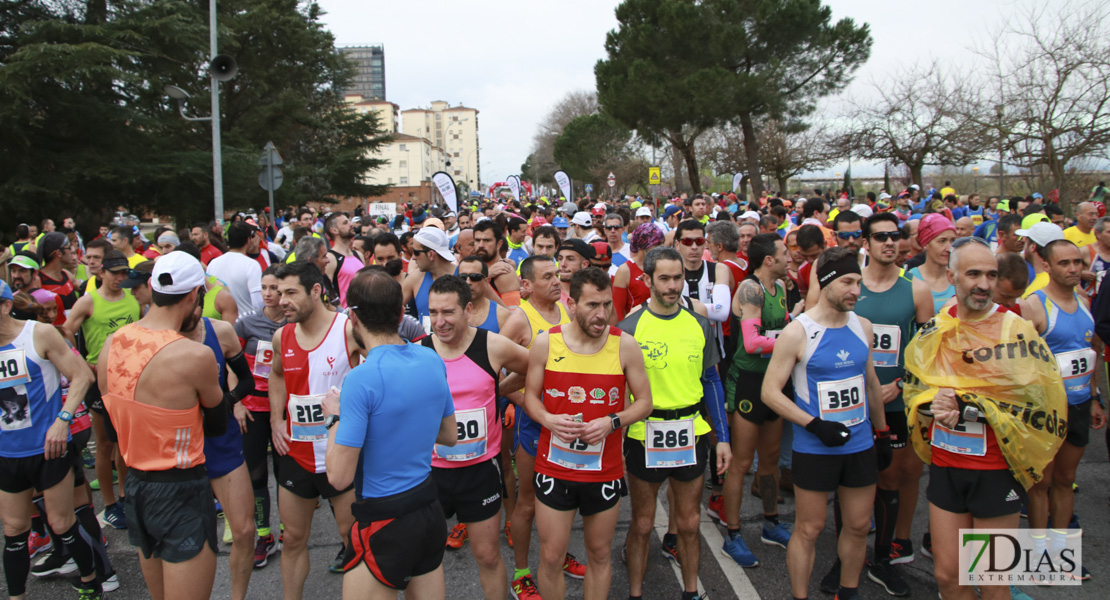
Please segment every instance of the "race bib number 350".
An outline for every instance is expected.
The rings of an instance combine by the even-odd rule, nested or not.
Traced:
[[[290,436],[293,442],[313,442],[326,440],[328,435],[324,422],[325,420],[322,407],[323,394],[311,395],[291,395],[288,407],[290,427]]]
[[[867,414],[866,410],[864,378],[862,374],[842,380],[827,382],[819,382],[817,386],[819,398],[820,415],[823,420],[836,421],[850,427],[865,420]]]
[[[485,407],[481,408],[456,412],[457,442],[455,446],[435,445],[435,451],[438,456],[449,461],[466,461],[482,457],[486,453],[487,445],[487,429],[486,412]]]
[[[645,465],[649,468],[672,468],[692,465],[697,463],[695,448],[694,418],[672,421],[655,421],[649,420],[645,422]]]

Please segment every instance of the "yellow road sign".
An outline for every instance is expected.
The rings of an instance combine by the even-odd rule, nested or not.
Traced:
[[[659,185],[661,182],[660,167],[649,167],[649,185]]]

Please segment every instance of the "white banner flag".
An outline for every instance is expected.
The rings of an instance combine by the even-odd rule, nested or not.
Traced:
[[[554,178],[561,191],[564,198],[568,201],[573,201],[570,177],[565,172],[560,170],[554,173]]]
[[[519,201],[520,199],[521,183],[519,177],[511,175],[506,178],[506,180],[515,200]]]
[[[735,192],[740,189],[741,183],[743,179],[743,173],[737,173],[733,175],[732,186],[732,191]]]
[[[458,212],[457,189],[451,176],[447,172],[440,171],[432,174],[432,179],[451,211]]]

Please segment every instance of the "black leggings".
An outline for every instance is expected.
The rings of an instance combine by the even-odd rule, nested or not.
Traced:
[[[269,411],[250,411],[251,420],[247,419],[247,429],[243,436],[245,462],[247,466],[255,499],[255,520],[257,529],[268,529],[270,522],[271,502],[268,484],[268,469],[266,460],[272,437]],[[277,474],[277,452],[270,452],[275,478]]]

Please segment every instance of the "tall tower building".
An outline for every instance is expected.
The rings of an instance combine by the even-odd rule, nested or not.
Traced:
[[[345,95],[359,95],[365,100],[386,100],[384,56],[384,45],[378,46],[367,46],[340,48],[341,52],[356,65],[356,74],[349,87],[344,90]]]

